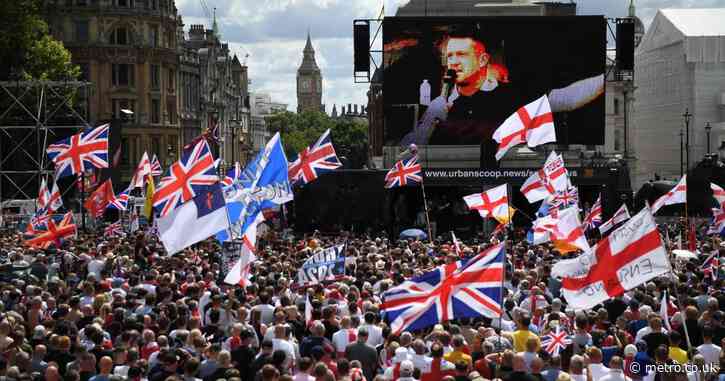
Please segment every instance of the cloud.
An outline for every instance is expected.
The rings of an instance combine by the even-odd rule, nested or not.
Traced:
[[[176,4],[187,28],[192,24],[202,23],[211,28],[211,14],[216,6],[217,19],[223,39],[230,43],[230,48],[242,59],[248,53],[247,63],[252,83],[250,87],[252,91],[269,93],[276,102],[288,103],[288,110],[296,110],[296,72],[302,59],[302,54],[308,30],[311,34],[317,62],[323,74],[323,100],[329,113],[333,104],[366,104],[368,84],[354,84],[352,73],[353,56],[352,23],[353,19],[376,18],[380,11],[380,7],[384,3],[386,16],[392,16],[400,5],[407,4],[407,0],[176,0]],[[725,0],[635,0],[637,14],[648,27],[658,8],[692,8],[725,7]],[[600,14],[613,18],[626,16],[630,0],[579,0],[577,4],[578,14]],[[206,11],[201,3],[208,5]]]

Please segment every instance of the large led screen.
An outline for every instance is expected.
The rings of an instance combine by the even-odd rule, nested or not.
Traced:
[[[497,146],[491,138],[494,130],[508,117],[526,104],[547,94],[554,116],[558,144],[604,145],[604,78],[606,54],[606,20],[598,16],[569,16],[565,17],[385,18],[383,28],[384,54],[383,93],[385,109],[385,145],[480,145],[484,154],[492,158]]]

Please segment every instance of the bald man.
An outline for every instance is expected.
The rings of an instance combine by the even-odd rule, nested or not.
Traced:
[[[110,379],[111,372],[113,368],[113,362],[112,358],[107,356],[103,356],[99,361],[98,366],[99,370],[99,374],[96,375],[90,378],[89,381],[109,381]]]
[[[527,369],[525,357],[523,353],[517,353],[513,359],[513,371],[503,381],[536,381],[536,378],[529,374]]]

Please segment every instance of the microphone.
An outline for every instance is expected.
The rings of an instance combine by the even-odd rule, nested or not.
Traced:
[[[443,77],[443,81],[444,83],[442,89],[442,93],[446,101],[447,102],[453,90],[455,77],[456,77],[456,71],[449,68],[446,72]]]

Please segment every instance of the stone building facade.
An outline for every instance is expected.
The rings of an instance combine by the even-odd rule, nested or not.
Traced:
[[[164,168],[177,159],[184,143],[218,120],[220,124],[221,146],[226,162],[242,159],[243,143],[248,141],[244,131],[249,121],[249,108],[244,106],[248,96],[246,68],[231,56],[228,46],[220,42],[217,31],[205,29],[201,26],[192,26],[186,39],[182,21],[173,0],[44,0],[46,18],[53,36],[64,43],[71,53],[73,62],[81,67],[82,79],[93,83],[89,106],[89,121],[96,124],[113,120],[121,120],[121,173],[123,181],[127,181],[144,151],[158,156]],[[125,113],[121,110],[130,110],[133,114]]]

